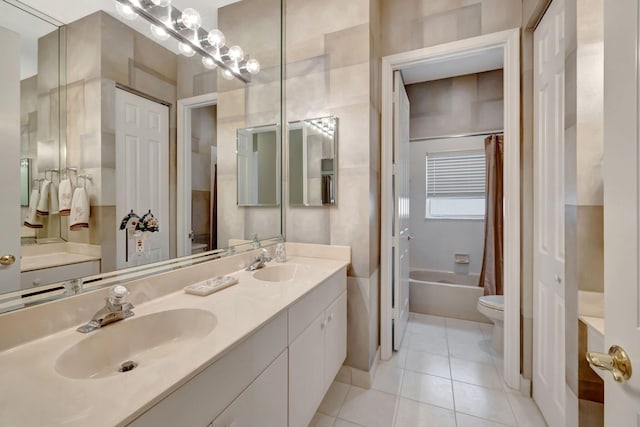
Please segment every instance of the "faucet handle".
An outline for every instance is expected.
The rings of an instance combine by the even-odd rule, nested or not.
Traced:
[[[122,302],[129,294],[127,288],[121,285],[117,285],[112,287],[109,294],[109,302],[112,304],[122,304]]]

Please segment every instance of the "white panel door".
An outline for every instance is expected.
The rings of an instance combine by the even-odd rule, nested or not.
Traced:
[[[142,237],[144,243],[143,252],[136,252],[136,238],[126,238],[126,232],[118,229],[116,243],[117,258],[116,263],[118,269],[169,259],[169,197],[168,124],[169,112],[168,107],[123,90],[116,89],[116,218],[118,228],[121,220],[132,210],[141,217],[150,210],[159,221],[159,232],[145,233]]]
[[[614,344],[622,347],[630,358],[633,370],[631,378],[624,384],[615,382],[609,374],[605,373],[605,423],[606,427],[629,426],[640,426],[640,279],[639,275],[640,255],[639,247],[640,237],[640,136],[639,132],[640,116],[639,104],[640,92],[638,54],[640,25],[639,20],[640,2],[636,0],[605,1],[604,70],[604,256],[605,282],[605,350]]]
[[[412,237],[409,233],[410,218],[409,214],[410,188],[409,179],[410,175],[409,156],[410,105],[400,71],[394,71],[394,171],[393,175],[394,211],[392,262],[393,270],[393,346],[395,350],[399,350],[405,334],[409,313],[409,269],[410,251],[409,244]]]
[[[564,0],[554,0],[534,33],[534,277],[534,321],[533,396],[550,427],[564,427],[566,415],[565,344],[564,241],[564,23]]]
[[[3,184],[0,188],[0,216],[3,220],[5,226],[0,227],[0,256],[13,256],[16,260],[10,265],[0,265],[0,294],[20,289],[20,207],[20,186],[15,184],[19,173],[20,147],[20,129],[20,38],[18,34],[4,28],[0,27],[0,55],[3,59],[3,64],[0,68],[0,141],[2,141],[2,155],[0,163],[0,179]]]

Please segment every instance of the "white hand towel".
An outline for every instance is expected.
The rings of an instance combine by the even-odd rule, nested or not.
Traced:
[[[89,227],[90,208],[89,199],[86,191],[83,187],[79,187],[74,190],[71,206],[70,221],[70,230],[74,231]]]
[[[71,211],[72,198],[73,194],[73,190],[71,182],[69,179],[65,179],[60,182],[58,193],[60,216],[69,216]]]
[[[37,214],[41,216],[45,216],[49,215],[49,188],[52,181],[46,180],[42,182],[39,201],[37,207]]]
[[[30,196],[28,215],[24,222],[24,225],[30,228],[41,228],[43,227],[42,223],[38,220],[36,212],[37,208],[39,202],[40,194],[38,189],[33,189]]]
[[[52,216],[53,215],[59,214],[59,208],[58,189],[58,185],[53,181],[52,181],[49,188],[49,199],[50,197],[49,212]]]

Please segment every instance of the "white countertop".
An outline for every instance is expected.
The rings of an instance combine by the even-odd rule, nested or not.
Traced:
[[[288,282],[266,282],[253,279],[252,272],[240,271],[233,273],[239,280],[238,284],[217,293],[204,297],[186,294],[181,290],[136,306],[134,310],[136,316],[121,322],[127,322],[148,314],[178,308],[196,308],[209,311],[216,316],[217,325],[207,336],[171,355],[125,373],[97,379],[70,379],[56,372],[55,365],[57,359],[65,350],[92,334],[99,334],[100,330],[85,334],[78,333],[74,327],[10,349],[0,353],[0,383],[3,387],[0,393],[0,418],[3,426],[33,426],[52,425],[75,426],[122,425],[130,422],[211,364],[248,336],[326,279],[347,266],[348,262],[328,259],[297,257],[291,257],[287,263],[298,265],[297,278]],[[279,265],[272,261],[266,268]]]
[[[53,253],[34,255],[23,255],[20,260],[20,266],[21,272],[29,271],[53,267],[74,264],[83,262],[100,260],[100,257],[90,255],[67,252],[53,252]]]

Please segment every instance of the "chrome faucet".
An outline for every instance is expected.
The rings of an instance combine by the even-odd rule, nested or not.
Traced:
[[[267,262],[271,261],[271,257],[268,255],[268,251],[264,248],[262,249],[261,249],[260,253],[253,262],[249,264],[249,265],[246,269],[246,271],[255,271],[255,270],[263,268]]]
[[[106,297],[106,303],[104,307],[98,311],[88,323],[76,329],[77,331],[83,333],[87,333],[95,330],[114,322],[133,316],[135,312],[131,311],[134,307],[132,303],[124,301],[124,299],[129,293],[125,286],[118,285],[111,288],[108,299]]]

